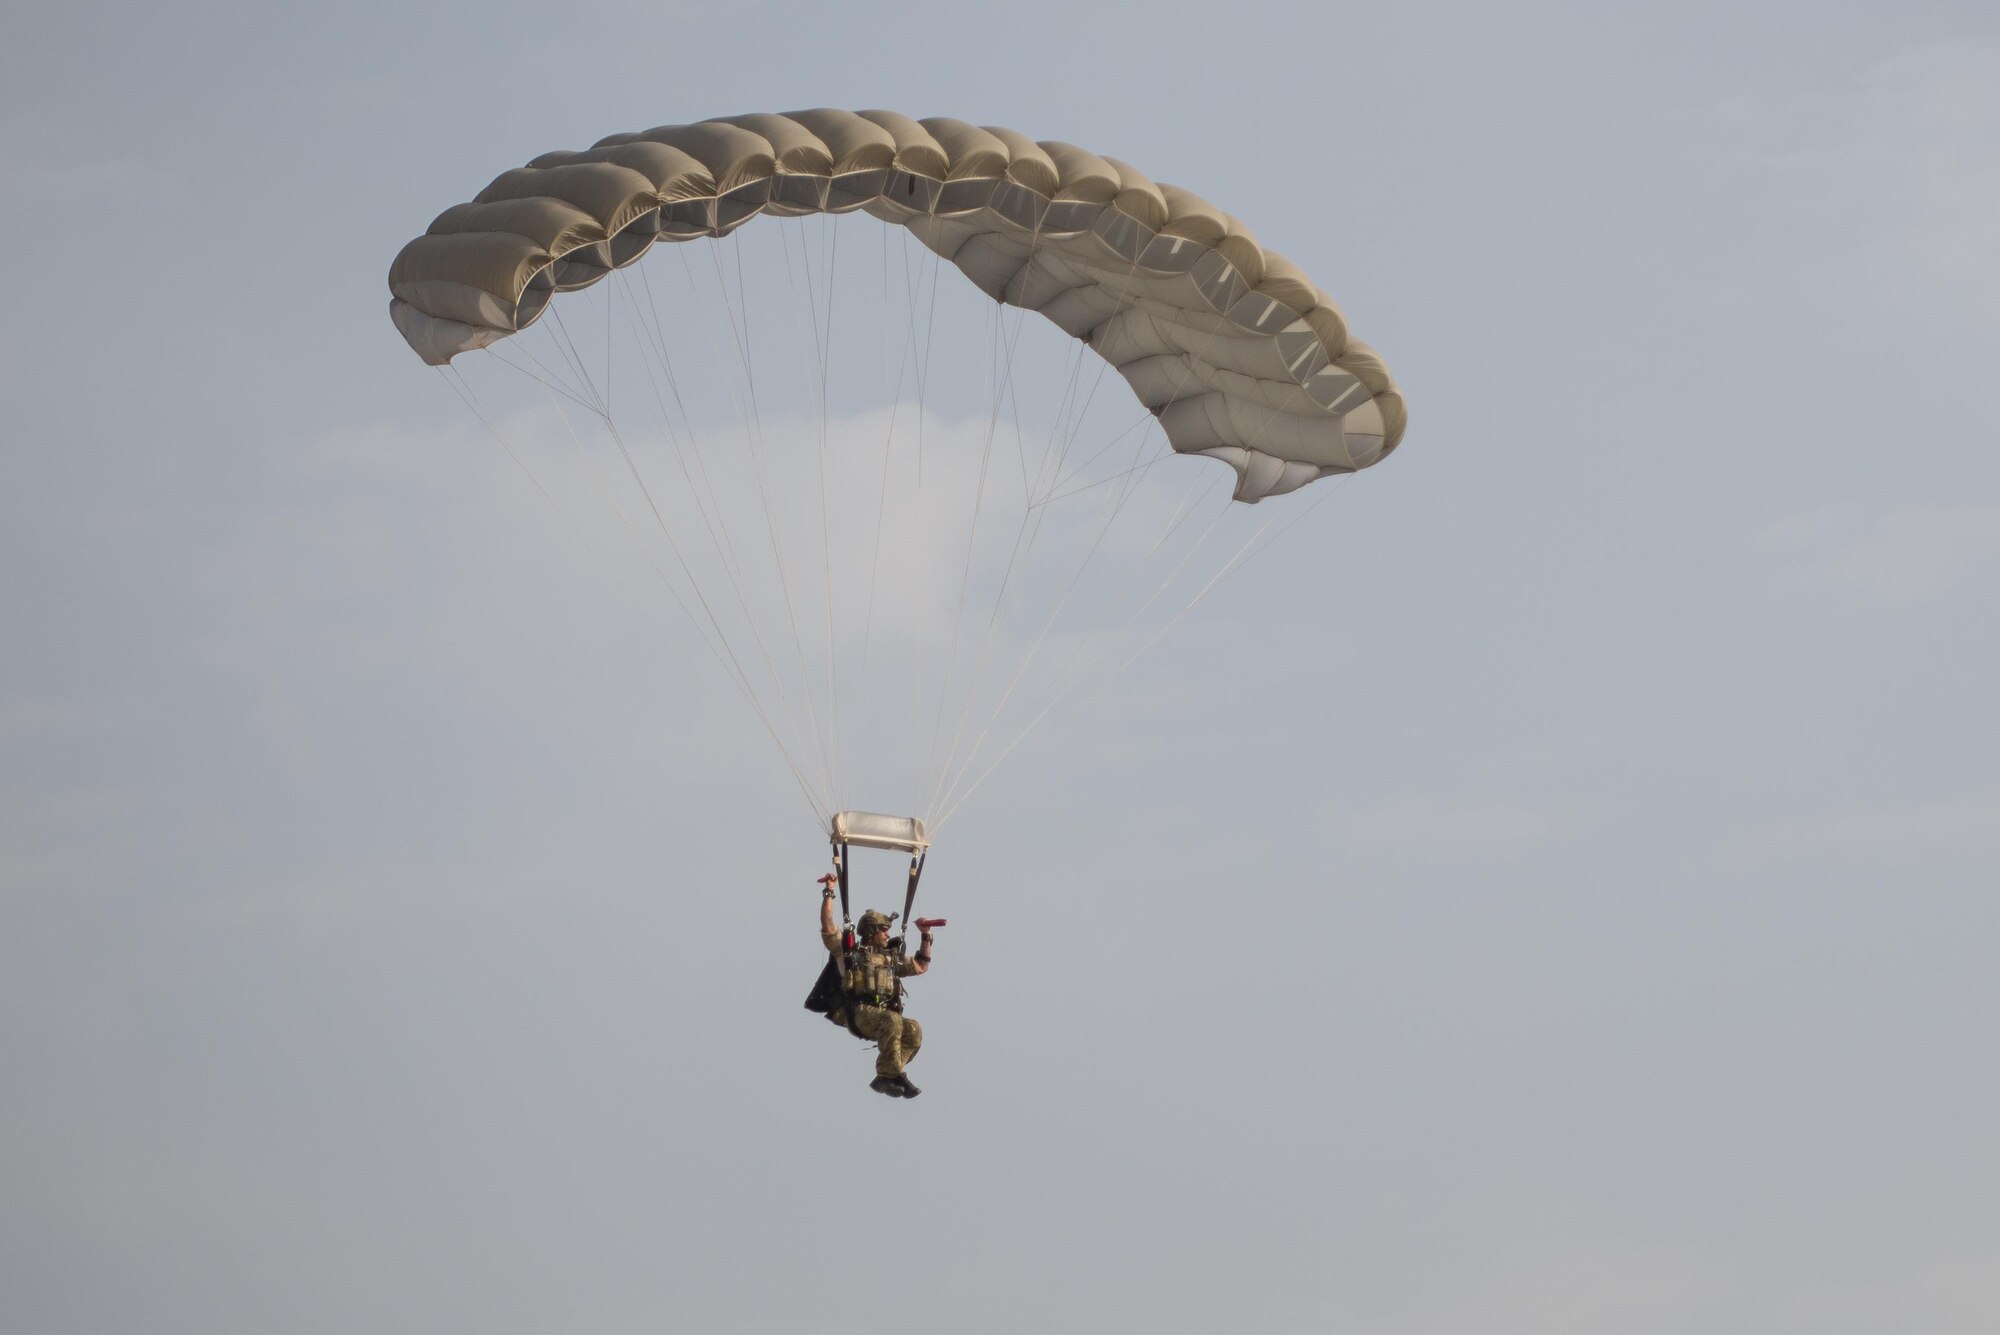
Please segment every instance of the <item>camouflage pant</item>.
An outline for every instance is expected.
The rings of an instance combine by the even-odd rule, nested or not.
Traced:
[[[922,1042],[922,1030],[917,1022],[888,1009],[869,1005],[857,1005],[852,1008],[853,1030],[863,1037],[874,1040],[878,1044],[877,1076],[893,1078],[900,1075],[905,1065],[916,1056]]]

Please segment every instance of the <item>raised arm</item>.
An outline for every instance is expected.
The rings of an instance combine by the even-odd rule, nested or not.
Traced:
[[[835,890],[830,878],[822,878],[821,884],[823,892],[820,915],[820,931],[823,942],[829,951],[838,949],[840,937],[835,918]]]

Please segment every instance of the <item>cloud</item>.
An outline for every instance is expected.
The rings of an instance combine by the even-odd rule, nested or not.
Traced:
[[[1683,1246],[1619,1236],[1570,1222],[1517,1221],[1518,1232],[1499,1247],[1499,1261],[1404,1315],[1377,1324],[1369,1335],[1456,1335],[1473,1330],[1488,1335],[1594,1335],[1613,1330],[1632,1335],[1676,1335],[1692,1329],[1719,1330],[1708,1320],[1727,1305],[1718,1300],[1731,1288],[1733,1266],[1728,1259]]]
[[[1569,841],[1588,823],[1589,811],[1572,802],[1474,798],[1454,800],[1412,795],[1365,807],[1344,808],[1330,815],[1342,842],[1398,849],[1417,848],[1431,853],[1464,856],[1500,856],[1524,853]]]
[[[1515,1219],[1487,1265],[1408,1311],[1370,1326],[1370,1335],[1452,1335],[1469,1330],[1504,1335],[1594,1335],[1610,1329],[1635,1335],[1676,1335],[1695,1329],[1725,1335],[1869,1335],[1888,1329],[1922,1330],[1928,1335],[1982,1335],[2000,1324],[2000,1245],[1963,1247],[1924,1256],[1890,1258],[1898,1248],[1874,1245],[1875,1264],[1792,1255],[1779,1260],[1663,1239],[1633,1236],[1578,1217],[1554,1217],[1544,1212]]]
[[[0,785],[0,903],[34,894],[66,894],[108,883],[130,873],[135,861],[132,851],[104,833],[118,828],[133,801],[133,792],[106,785],[72,785],[60,788],[32,779]]]
[[[1768,579],[1774,591],[1840,595],[1879,605],[1898,606],[1935,602],[1963,587],[2000,556],[2000,505],[1904,505],[1873,513],[1855,505],[1839,505],[1791,514],[1770,523],[1757,535],[1757,544],[1772,563]]]
[[[473,443],[499,461],[456,496],[425,472],[426,500],[445,508],[458,548],[519,546],[498,525],[538,524],[530,541],[574,555],[586,544],[606,577],[680,643],[709,646],[758,698],[789,753],[805,755],[819,734],[940,729],[926,754],[987,763],[1071,681],[1099,682],[1157,634],[1274,516],[1230,503],[1228,470],[1210,461],[1171,459],[1161,468],[1130,474],[1128,458],[1161,448],[1139,430],[1089,465],[1068,497],[1037,506],[1029,498],[1057,491],[1052,465],[1037,484],[1042,441],[1006,417],[950,416],[906,403],[827,417],[770,404],[755,419],[667,432],[637,406],[619,413],[615,437],[595,415],[489,373],[472,386],[486,423]],[[298,514],[274,522],[386,577],[402,558],[384,526],[324,507],[328,484],[317,478]],[[392,431],[373,430],[325,442],[302,467],[315,472],[392,473],[447,452]],[[826,717],[827,694],[838,694],[842,723]],[[443,442],[463,466],[465,440]]]
[[[1882,201],[1896,223],[1896,258],[1986,314],[2000,317],[2000,250],[1993,242],[2000,233],[2000,37],[1930,43],[1901,52],[1870,72],[1864,87],[1861,130],[1853,155],[1873,185],[1868,193]]]
[[[1848,291],[1872,279],[1897,290],[1944,293],[1974,315],[2000,320],[2000,250],[1992,242],[2000,232],[2000,37],[1957,38],[1908,47],[1874,66],[1839,96],[1795,99],[1760,96],[1733,99],[1719,111],[1751,144],[1746,157],[1796,182],[1819,230],[1846,216],[1865,231],[1840,257],[1839,286]]]
[[[39,734],[71,732],[89,727],[99,719],[97,713],[80,701],[35,697],[24,694],[0,699],[0,738],[23,740]]]
[[[52,135],[42,118],[16,115],[0,119],[0,164],[15,198],[60,201],[67,218],[82,220],[103,219],[107,229],[126,225],[120,213],[135,198],[174,199],[185,185],[170,169],[144,158],[104,152],[100,146],[81,152],[61,144],[62,135]],[[19,243],[37,248],[47,243],[39,222],[21,213],[0,224],[0,237],[19,232]]]
[[[1837,1280],[1797,1285],[1775,1305],[1769,1330],[1784,1335],[1789,1332],[1864,1335],[1887,1329],[1923,1330],[1928,1335],[1966,1335],[2000,1329],[2000,1245],[1982,1249],[1968,1248],[1920,1260],[1899,1271],[1873,1275],[1840,1272]]]
[[[1922,802],[1886,803],[1837,810],[1765,824],[1749,831],[1737,844],[1751,861],[1792,865],[1818,863],[1863,864],[1925,869],[1933,880],[1938,868],[1957,867],[1967,872],[2000,867],[2000,788]]]

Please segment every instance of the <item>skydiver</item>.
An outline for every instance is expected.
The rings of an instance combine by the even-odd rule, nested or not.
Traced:
[[[844,981],[847,1027],[858,1036],[877,1042],[876,1074],[868,1087],[889,1097],[914,1098],[922,1091],[908,1080],[904,1067],[918,1053],[923,1035],[918,1023],[902,1014],[903,996],[902,978],[927,973],[931,960],[932,935],[930,927],[920,920],[921,939],[916,955],[907,958],[890,943],[891,916],[871,909],[861,915],[856,946],[843,954],[843,937],[835,922],[833,877],[822,877],[821,938],[830,955],[840,957]]]

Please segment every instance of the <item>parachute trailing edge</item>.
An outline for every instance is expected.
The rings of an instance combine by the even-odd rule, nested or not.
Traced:
[[[390,271],[391,317],[407,341],[431,365],[502,340],[534,323],[556,293],[587,287],[661,243],[723,237],[755,217],[860,211],[908,230],[994,300],[1039,312],[1118,369],[1178,452],[1216,457],[1237,471],[1236,499],[1251,502],[1375,463],[1397,446],[1405,425],[1404,401],[1380,356],[1349,333],[1338,307],[1295,264],[1260,246],[1239,221],[1185,190],[1155,183],[1128,165],[1069,145],[947,119],[824,109],[738,116],[609,137],[587,151],[549,153],[499,176],[472,201],[449,208],[398,255]]]

